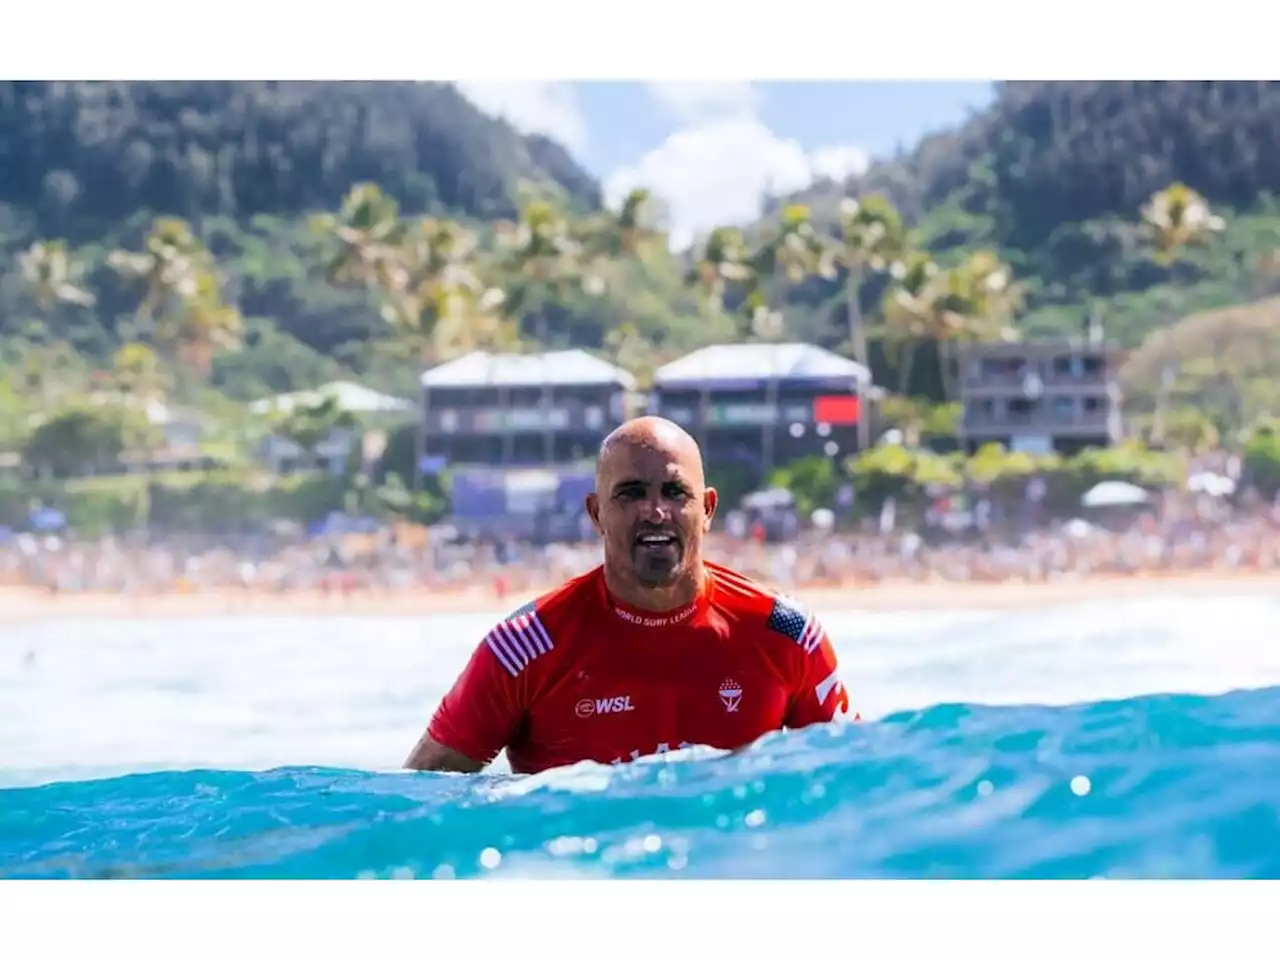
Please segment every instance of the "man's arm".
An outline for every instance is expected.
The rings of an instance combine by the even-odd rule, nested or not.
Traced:
[[[436,710],[427,728],[405,762],[407,769],[475,773],[487,766],[509,742],[525,713],[526,668],[552,647],[534,611],[525,611],[497,625],[476,648],[463,670]]]
[[[421,771],[476,773],[482,770],[484,765],[449,747],[435,741],[427,731],[422,736],[411,752],[404,765],[406,769]]]

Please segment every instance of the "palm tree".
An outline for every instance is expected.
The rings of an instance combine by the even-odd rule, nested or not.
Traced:
[[[237,350],[242,345],[244,328],[242,316],[237,308],[223,302],[219,284],[213,274],[205,272],[198,276],[195,294],[183,302],[180,317],[171,336],[177,357],[205,379],[211,374],[213,359],[218,353]]]
[[[582,227],[572,221],[558,200],[528,185],[521,185],[518,218],[514,221],[501,221],[495,228],[499,254],[495,267],[508,285],[508,309],[513,316],[527,318],[531,312],[536,317],[537,329],[536,338],[545,350],[549,345],[546,308],[549,304],[566,300],[578,289],[596,296],[604,290],[604,283],[584,241]],[[554,434],[550,426],[551,386],[544,383],[540,404],[547,415],[547,428],[544,432],[544,461],[554,460]]]
[[[1012,317],[1021,304],[1021,290],[1013,280],[1010,268],[991,251],[977,251],[952,269],[940,270],[926,254],[914,254],[894,272],[895,283],[886,294],[885,315],[892,336],[904,345],[904,357],[900,372],[900,385],[904,392],[910,375],[910,363],[915,341],[922,338],[937,342],[944,398],[954,400],[958,375],[956,346],[961,341],[1013,339]]]
[[[708,314],[718,317],[723,311],[726,299],[731,292],[737,292],[749,300],[756,295],[760,279],[752,262],[752,257],[741,230],[734,227],[717,227],[711,231],[702,244],[685,279],[686,284],[699,290],[701,304]]]
[[[144,344],[130,341],[117,349],[112,358],[112,377],[118,392],[135,397],[142,401],[163,400],[169,390],[169,380],[155,352]]]
[[[123,276],[144,282],[146,291],[138,309],[139,327],[155,332],[158,341],[167,345],[174,357],[205,378],[211,371],[213,357],[217,351],[238,348],[242,334],[242,319],[237,309],[224,301],[216,262],[186,221],[173,218],[159,218],[145,238],[142,251],[115,250],[108,257],[108,264]]]
[[[621,201],[616,211],[608,210],[583,220],[579,226],[586,262],[633,260],[645,262],[666,246],[666,235],[659,227],[659,204],[648,189],[638,188],[630,191]]]
[[[572,221],[558,200],[528,185],[521,185],[518,213],[516,221],[500,221],[495,227],[498,252],[497,266],[507,283],[511,310],[518,315],[536,314],[536,340],[545,347],[550,340],[545,309],[550,302],[562,302],[579,289],[595,294],[603,291],[603,279],[592,268],[592,258],[584,240],[582,227]]]
[[[754,248],[748,246],[740,231],[733,228],[719,228],[711,233],[686,281],[700,287],[706,304],[713,312],[721,311],[727,290],[733,287],[744,296],[739,311],[747,337],[768,341],[781,340],[786,332],[783,315],[770,304],[768,289],[777,279],[794,286],[815,275],[833,277],[835,272],[831,250],[814,228],[810,209],[804,204],[792,204],[781,209],[777,222],[762,237]],[[772,472],[777,424],[762,424],[763,465],[766,476]],[[778,409],[779,375],[769,377],[767,404],[773,411]]]
[[[480,347],[509,342],[510,326],[501,310],[506,298],[503,290],[482,280],[478,255],[478,239],[474,232],[452,221],[425,217],[406,227],[400,249],[400,263],[404,269],[402,288],[391,291],[382,312],[385,319],[419,344],[426,362],[445,360]]]
[[[931,339],[939,327],[936,302],[938,286],[935,280],[939,272],[938,266],[927,252],[914,252],[891,268],[893,282],[885,292],[882,307],[886,331],[886,342],[897,354],[896,364],[899,377],[898,394],[905,398],[908,394],[915,354],[921,340]]]
[[[310,219],[311,231],[324,238],[336,240],[338,249],[325,264],[325,275],[335,286],[364,286],[387,296],[402,289],[407,280],[400,254],[405,231],[396,200],[383,193],[377,183],[356,183],[344,198],[337,213],[321,213]]]
[[[1182,249],[1205,241],[1225,228],[1225,219],[1213,213],[1207,200],[1195,190],[1180,182],[1176,182],[1152,195],[1140,211],[1142,220],[1151,238],[1157,263],[1168,267]],[[1153,444],[1163,444],[1169,390],[1176,373],[1171,368],[1164,376],[1163,385],[1157,397],[1154,425],[1152,431]]]
[[[37,241],[17,256],[22,279],[33,299],[46,317],[64,303],[88,308],[95,304],[95,296],[80,284],[83,273],[83,265],[73,257],[64,240]]]
[[[849,197],[842,201],[840,209],[841,236],[833,257],[835,265],[845,271],[846,305],[850,338],[855,360],[869,369],[866,325],[861,310],[860,293],[868,271],[881,272],[889,269],[904,256],[907,244],[906,234],[899,212],[887,198],[879,194],[860,199]],[[860,447],[865,449],[868,438],[864,433],[860,435]],[[865,428],[869,421],[864,416],[860,421],[860,427]]]
[[[144,240],[142,251],[114,250],[108,256],[108,265],[123,277],[144,282],[145,292],[136,314],[140,329],[153,331],[158,318],[163,319],[166,312],[174,305],[196,295],[199,275],[211,267],[211,257],[188,223],[182,219],[164,217],[156,220]]]
[[[1180,182],[1176,182],[1152,195],[1141,210],[1141,217],[1151,235],[1157,261],[1167,266],[1182,248],[1202,242],[1210,236],[1225,229],[1225,219],[1213,213],[1207,200],[1195,190]]]
[[[1013,281],[1010,268],[991,251],[977,251],[957,266],[938,275],[934,339],[939,341],[945,400],[955,400],[959,372],[957,344],[964,341],[1012,340],[1017,336],[1012,325],[1013,315],[1021,304],[1021,288]]]

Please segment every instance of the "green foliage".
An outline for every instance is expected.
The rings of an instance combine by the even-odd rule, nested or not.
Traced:
[[[1256,425],[1248,434],[1244,446],[1243,465],[1250,482],[1265,496],[1274,497],[1280,490],[1280,420],[1269,419]]]
[[[63,476],[112,466],[126,450],[143,448],[156,441],[156,432],[143,413],[117,402],[94,404],[82,401],[55,411],[37,425],[26,439],[22,451],[23,460],[34,470],[58,476]]]
[[[825,457],[807,457],[775,470],[769,481],[769,486],[788,489],[795,499],[795,507],[802,516],[810,516],[815,509],[832,505],[841,485],[845,482],[835,461]]]
[[[41,505],[60,509],[78,535],[91,536],[140,530],[145,526],[154,531],[197,531],[221,534],[261,532],[278,519],[308,524],[353,507],[360,513],[429,523],[439,521],[449,504],[437,487],[415,496],[408,493],[397,477],[382,487],[372,487],[353,504],[348,502],[350,492],[362,490],[351,478],[314,475],[275,477],[239,470],[181,472],[154,476],[124,475],[85,477],[62,481],[44,479],[24,481],[13,478],[0,481],[0,524],[21,528],[31,511]]]
[[[1075,333],[1090,312],[1135,353],[1130,400],[1142,415],[1154,417],[1164,356],[1154,331],[1171,330],[1181,361],[1163,437],[1196,446],[1230,436],[1279,404],[1274,315],[1219,316],[1171,327],[1182,316],[1280,292],[1280,205],[1270,194],[1280,87],[1255,83],[1012,83],[1000,85],[995,104],[956,130],[929,137],[907,154],[875,164],[845,189],[826,183],[778,202],[765,223],[716,231],[700,251],[672,257],[639,190],[616,211],[602,211],[599,187],[558,146],[482,116],[448,84],[0,83],[0,264],[0,370],[0,448],[32,447],[47,469],[65,471],[107,459],[127,441],[80,418],[29,437],[32,413],[69,405],[99,386],[155,395],[217,412],[223,444],[245,425],[221,405],[349,377],[412,397],[419,368],[479,340],[519,333],[514,348],[581,346],[634,366],[643,379],[656,365],[705,343],[744,337],[799,339],[867,357],[876,381],[932,402],[955,397],[955,342],[1002,335],[1010,320],[1024,335]],[[886,449],[856,468],[871,489],[972,481],[1011,485],[1028,462],[987,452],[972,460]],[[397,438],[396,468],[384,467],[360,502],[429,514],[444,500],[439,488],[414,495],[394,485],[413,475],[412,446]],[[957,408],[922,403],[894,414],[935,449],[954,431]],[[1152,464],[1077,460],[1050,468],[1077,486],[1100,472],[1145,475]],[[503,294],[502,321],[490,327],[480,304],[494,288]],[[286,429],[310,446],[324,424],[303,418]],[[729,502],[745,491],[739,472],[714,477]],[[194,290],[167,266],[196,263]],[[817,473],[787,477],[808,490],[829,482]],[[1204,412],[1202,424],[1175,412],[1193,406]],[[1220,213],[1226,228],[1201,229]]]
[[[893,497],[908,508],[921,506],[934,491],[975,487],[985,490],[995,499],[1020,497],[1030,477],[1041,477],[1046,483],[1046,503],[1053,509],[1069,512],[1079,506],[1080,498],[1091,487],[1105,480],[1120,480],[1155,489],[1175,483],[1186,469],[1180,457],[1151,450],[1136,443],[1127,443],[1111,448],[1091,448],[1072,458],[1008,451],[996,443],[982,447],[969,459],[958,453],[943,454],[895,445],[880,445],[853,459],[850,464],[861,513],[879,510],[886,498]]]
[[[225,216],[243,220],[260,213],[295,216],[330,207],[357,180],[375,180],[413,210],[461,209],[486,217],[509,215],[518,179],[558,182],[586,209],[599,205],[599,188],[559,147],[541,138],[525,138],[471,106],[451,84],[408,82],[182,82],[6,82],[0,85],[0,140],[7,148],[0,163],[0,202],[25,207],[35,201],[42,221],[55,227],[53,234],[83,242],[145,211],[186,217]]]

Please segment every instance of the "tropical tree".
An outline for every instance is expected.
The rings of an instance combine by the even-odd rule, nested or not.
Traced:
[[[1182,249],[1203,243],[1225,229],[1225,219],[1213,212],[1207,200],[1200,193],[1180,182],[1176,182],[1152,195],[1140,211],[1141,219],[1153,245],[1156,262],[1164,266],[1169,266]],[[1170,367],[1161,372],[1163,385],[1157,396],[1152,438],[1154,443],[1159,444],[1164,442],[1166,412],[1169,400],[1169,389],[1177,376],[1177,370]],[[1165,336],[1172,335],[1166,330]]]
[[[1141,210],[1142,220],[1150,235],[1157,261],[1167,266],[1182,248],[1201,243],[1211,236],[1219,233],[1226,227],[1224,218],[1214,213],[1206,199],[1195,190],[1180,182],[1176,182],[1152,195]]]
[[[363,286],[385,297],[403,288],[407,281],[406,270],[401,257],[406,227],[399,217],[398,202],[383,193],[378,184],[365,182],[352,185],[336,213],[325,212],[312,217],[309,226],[315,235],[335,241],[336,250],[329,256],[323,271],[330,282],[339,287]]]
[[[24,444],[23,459],[37,471],[59,475],[76,474],[112,465],[128,448],[138,443],[147,444],[154,440],[154,428],[142,413],[118,404],[93,405],[81,399],[55,409],[34,428]]]
[[[535,337],[544,347],[550,343],[547,309],[551,304],[564,302],[579,290],[595,295],[603,292],[604,282],[584,241],[582,228],[573,222],[557,198],[523,183],[519,191],[518,215],[515,221],[501,221],[495,225],[497,256],[494,264],[507,290],[508,309],[514,316],[535,321]]]
[[[735,295],[745,301],[752,298],[756,293],[760,279],[752,262],[752,256],[741,230],[734,227],[717,227],[711,231],[701,245],[685,278],[686,285],[697,289],[702,308],[713,317],[721,316],[729,296]]]
[[[170,379],[156,353],[148,345],[129,341],[116,350],[112,358],[112,378],[119,392],[144,400],[162,400],[167,394],[170,387]]]
[[[907,247],[907,238],[900,214],[891,202],[883,195],[875,194],[862,199],[848,197],[842,201],[840,209],[840,238],[832,253],[833,264],[844,271],[847,320],[854,359],[865,367],[869,366],[866,327],[861,308],[861,287],[870,272],[881,272],[892,269],[894,264],[903,258]]]
[[[238,309],[224,302],[217,279],[211,272],[198,275],[196,294],[183,302],[181,315],[170,336],[176,357],[205,378],[211,374],[214,356],[239,349],[243,338],[243,319]]]
[[[297,445],[303,452],[307,467],[314,468],[319,447],[336,429],[353,429],[358,423],[353,414],[341,407],[334,396],[325,396],[313,404],[295,407],[275,424],[274,432]]]
[[[141,251],[118,249],[108,254],[108,265],[124,278],[143,282],[144,293],[137,310],[137,319],[140,330],[151,333],[167,312],[196,294],[200,274],[209,268],[209,254],[187,222],[176,218],[163,217],[156,220],[144,239]]]
[[[389,290],[382,315],[409,340],[417,344],[426,363],[439,362],[477,348],[511,342],[512,326],[502,311],[506,296],[499,286],[489,284],[482,276],[477,234],[453,221],[428,217],[410,223],[403,232],[399,262],[404,271],[398,286]]]
[[[187,222],[173,218],[157,219],[144,241],[142,251],[115,250],[108,257],[108,264],[123,276],[143,283],[145,291],[138,309],[138,325],[168,349],[174,358],[205,378],[211,372],[213,358],[218,351],[237,349],[243,336],[243,320],[237,308],[225,302],[215,260]]]
[[[13,359],[17,375],[15,380],[28,398],[32,398],[43,408],[74,394],[84,392],[88,385],[89,371],[84,358],[75,348],[65,341],[55,341],[51,343],[27,343],[19,346]]]
[[[63,240],[36,241],[18,255],[18,265],[23,282],[32,298],[48,319],[58,307],[67,304],[88,308],[96,303],[94,295],[81,284],[84,270],[81,262],[74,258]]]
[[[932,339],[942,326],[937,304],[940,288],[937,279],[940,269],[929,253],[913,252],[892,267],[893,281],[884,294],[882,309],[885,326],[885,345],[893,356],[899,378],[899,395],[908,395],[916,351],[922,341]]]
[[[885,311],[892,338],[897,340],[905,350],[900,375],[904,390],[910,375],[910,347],[920,336],[937,342],[945,399],[954,399],[957,393],[958,343],[1014,338],[1013,318],[1022,301],[1021,287],[1014,282],[1010,268],[991,251],[977,251],[955,266],[943,271],[923,255],[913,255],[895,274],[901,274],[886,295]]]
[[[835,259],[829,246],[814,226],[810,208],[802,204],[791,204],[781,210],[776,224],[764,237],[758,248],[751,254],[750,269],[756,281],[743,304],[749,312],[752,332],[761,339],[773,339],[783,334],[782,316],[768,303],[766,288],[770,281],[781,280],[793,287],[816,275],[830,279],[835,277]]]
[[[584,257],[587,262],[634,260],[644,262],[666,249],[667,236],[660,227],[661,206],[648,189],[638,188],[630,191],[622,198],[616,210],[608,209],[600,213],[583,219],[578,228],[584,249]]]

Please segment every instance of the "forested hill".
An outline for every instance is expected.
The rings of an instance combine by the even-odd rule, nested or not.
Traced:
[[[174,214],[194,221],[210,215],[244,219],[257,214],[290,216],[334,207],[354,182],[376,181],[407,210],[461,213],[486,218],[511,215],[514,186],[519,179],[555,181],[583,208],[598,208],[601,192],[592,178],[559,146],[542,138],[525,139],[504,122],[480,113],[450,84],[347,82],[0,82],[0,202],[36,219],[40,234],[78,241],[96,238],[141,212]]]
[[[1262,192],[1280,190],[1280,82],[1158,82],[1038,81],[998,83],[996,102],[957,129],[927,137],[907,154],[875,163],[855,185],[858,191],[886,191],[906,216],[919,221],[928,211],[961,197],[965,210],[992,216],[994,237],[1007,245],[1028,248],[1044,241],[1062,224],[1115,216],[1127,219],[1154,192],[1175,181],[1183,181],[1220,206],[1248,207]]]
[[[843,193],[885,193],[919,232],[919,240],[943,261],[967,249],[992,248],[1009,262],[1028,294],[1020,323],[1027,332],[1076,330],[1085,310],[1100,309],[1113,336],[1134,346],[1151,330],[1185,313],[1239,302],[1259,293],[1258,263],[1280,244],[1280,82],[1046,82],[998,83],[995,103],[957,128],[925,138],[907,153],[874,163],[862,177],[847,184],[826,183],[779,201],[808,203],[817,218],[831,223]],[[1226,235],[1209,249],[1183,250],[1171,268],[1156,264],[1139,236],[1140,208],[1155,193],[1178,181],[1196,189],[1229,220]],[[840,321],[811,313],[800,320],[816,339],[839,334]],[[833,285],[829,291],[807,290],[806,302],[827,303],[841,292]],[[865,308],[876,310],[879,288],[871,284],[864,290]]]
[[[543,137],[527,137],[475,108],[452,84],[348,82],[0,82],[0,352],[12,340],[65,341],[91,367],[107,364],[138,308],[137,286],[124,283],[106,263],[112,248],[136,249],[158,215],[186,219],[217,257],[232,297],[245,317],[245,348],[219,357],[214,383],[238,398],[314,385],[337,376],[380,377],[371,367],[382,350],[398,358],[391,373],[399,390],[413,384],[411,365],[393,342],[373,300],[359,290],[334,288],[326,276],[326,257],[307,223],[316,212],[336,210],[355,183],[375,182],[406,217],[427,213],[473,222],[515,217],[521,181],[555,185],[575,214],[600,210],[601,187],[561,146]],[[20,253],[35,241],[66,240],[97,302],[89,310],[64,304],[50,311],[35,302],[18,266]]]
[[[422,359],[391,331],[370,291],[332,283],[327,268],[332,253],[308,226],[308,214],[337,210],[354,184],[370,182],[399,204],[400,214],[438,213],[470,223],[511,217],[520,180],[555,183],[568,199],[570,217],[600,208],[600,187],[559,145],[542,137],[526,137],[475,109],[452,85],[419,83],[0,83],[0,351],[16,342],[64,342],[90,367],[101,368],[131,333],[140,293],[107,264],[112,249],[136,249],[157,214],[188,219],[227,277],[226,292],[244,317],[243,350],[224,350],[214,360],[211,385],[239,399],[308,386],[343,375],[410,392]],[[914,239],[945,268],[970,252],[990,249],[1009,265],[1025,297],[1015,322],[1027,334],[1078,330],[1085,313],[1101,314],[1110,335],[1130,347],[1189,312],[1230,306],[1280,289],[1280,82],[1030,82],[1000,84],[994,104],[955,129],[929,137],[901,156],[883,159],[853,184],[822,184],[796,196],[823,226],[832,226],[843,194],[885,192],[915,231]],[[616,267],[603,297],[558,291],[519,313],[524,340],[613,352],[632,365],[649,366],[728,333],[709,324],[684,280],[690,263],[661,255]],[[1203,194],[1228,227],[1209,244],[1180,247],[1171,263],[1158,262],[1143,237],[1141,208],[1152,194],[1179,180]],[[811,276],[784,294],[786,335],[837,349],[848,350],[843,280]],[[41,303],[17,266],[19,253],[34,242],[65,239],[95,304]],[[869,359],[883,383],[892,364],[874,341],[887,281],[883,273],[860,285],[860,300],[873,332]],[[501,282],[514,289],[526,280],[521,271],[506,271]],[[937,396],[936,384],[912,382],[913,392]]]

